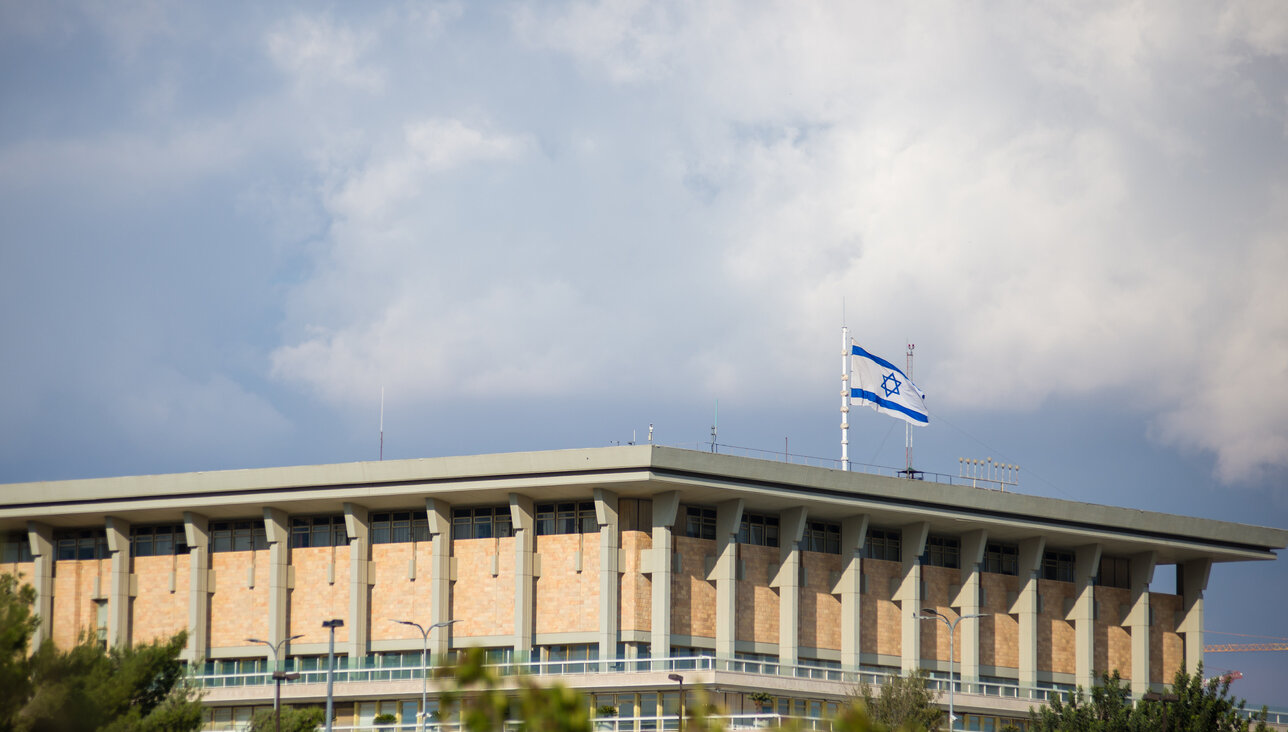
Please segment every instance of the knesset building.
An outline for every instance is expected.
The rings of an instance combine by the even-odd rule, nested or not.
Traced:
[[[18,484],[0,486],[0,572],[18,572],[38,590],[38,641],[68,646],[87,630],[113,646],[189,633],[185,655],[205,689],[210,729],[229,729],[272,700],[270,645],[281,644],[281,661],[304,675],[282,689],[286,703],[322,701],[331,619],[338,665],[334,694],[339,727],[365,725],[378,713],[393,713],[409,724],[420,710],[422,646],[437,660],[460,648],[483,647],[493,661],[553,676],[588,693],[592,705],[617,707],[620,730],[674,727],[678,671],[687,687],[702,684],[729,714],[760,712],[750,694],[767,692],[774,713],[818,719],[847,698],[858,681],[923,667],[942,680],[950,674],[948,624],[918,619],[923,608],[955,616],[981,614],[956,629],[957,709],[968,729],[1020,719],[1051,690],[1092,685],[1102,672],[1118,669],[1136,695],[1164,686],[1180,666],[1193,669],[1202,658],[1204,591],[1215,563],[1272,559],[1288,542],[1288,531],[924,481],[648,445]],[[1166,564],[1176,569],[1176,594],[1151,592],[1151,581]],[[427,636],[398,620],[445,625]]]

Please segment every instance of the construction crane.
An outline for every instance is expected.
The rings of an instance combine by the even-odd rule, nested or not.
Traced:
[[[1277,643],[1222,644],[1205,645],[1203,649],[1205,653],[1236,652],[1284,651],[1288,651],[1288,642],[1280,642]]]
[[[1244,674],[1240,671],[1234,670],[1226,670],[1219,673],[1213,677],[1204,680],[1205,684],[1212,681],[1224,682],[1228,683],[1243,678]]]

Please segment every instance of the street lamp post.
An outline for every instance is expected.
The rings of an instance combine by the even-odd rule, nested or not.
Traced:
[[[322,627],[329,629],[328,665],[327,670],[326,715],[326,732],[332,732],[333,726],[333,710],[334,656],[335,628],[344,626],[344,619],[330,619],[322,622]]]
[[[684,732],[685,724],[685,706],[684,683],[684,679],[682,675],[675,673],[668,674],[668,679],[679,683],[679,732]]]
[[[257,638],[246,638],[247,642],[267,645],[272,652],[273,664],[272,677],[275,683],[274,709],[275,729],[280,732],[280,688],[283,680],[291,680],[299,678],[299,673],[288,674],[278,668],[279,662],[278,656],[281,646],[293,640],[303,637],[303,634],[297,634],[281,640],[276,644]]]
[[[427,681],[428,677],[427,646],[428,636],[434,629],[449,626],[461,620],[455,619],[448,621],[435,623],[425,628],[416,622],[404,620],[391,620],[394,622],[414,627],[421,632],[423,641],[422,658],[422,696],[420,712],[418,716],[421,721],[419,728],[422,732],[427,724],[428,713],[427,704]]]
[[[920,615],[914,615],[922,620],[937,621],[943,621],[950,629],[950,645],[949,714],[949,731],[953,731],[955,722],[954,705],[955,670],[954,636],[956,628],[960,620],[984,617],[988,614],[971,614],[961,615],[951,621],[946,615],[937,611],[923,608]]]

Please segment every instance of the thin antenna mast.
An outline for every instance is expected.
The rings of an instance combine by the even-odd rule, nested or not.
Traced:
[[[913,444],[912,427],[911,423],[905,424],[906,454],[906,473],[909,478],[913,477],[914,473],[913,460]],[[906,359],[906,375],[909,380],[914,379],[913,370],[913,360],[915,344],[907,343]]]
[[[715,407],[713,417],[713,424],[711,428],[711,452],[715,454],[716,450],[718,431],[718,398],[715,401]]]
[[[842,346],[841,405],[840,409],[841,415],[841,468],[844,472],[849,470],[848,441],[848,416],[851,392],[850,383],[850,355],[851,350],[847,326],[843,325],[842,330]]]
[[[381,392],[379,428],[379,460],[383,462],[383,423],[384,401],[385,391],[382,385]]]

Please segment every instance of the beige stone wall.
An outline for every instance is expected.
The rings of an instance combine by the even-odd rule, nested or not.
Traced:
[[[800,588],[800,630],[799,643],[801,647],[841,650],[841,596],[832,594],[834,577],[842,571],[842,561],[839,555],[808,551],[801,551],[801,559],[806,581]]]
[[[1018,617],[1009,614],[1011,595],[1018,593],[1018,578],[1014,576],[980,572],[981,587],[984,592],[984,602],[981,606],[981,613],[992,613],[991,617],[978,618],[980,641],[980,663],[984,666],[1018,669],[1019,647],[1019,626]]]
[[[57,647],[70,648],[78,642],[82,632],[95,633],[97,629],[98,605],[94,600],[96,578],[103,597],[107,595],[111,575],[109,559],[95,560],[60,560],[55,562],[51,637]]]
[[[714,638],[716,625],[715,612],[716,596],[714,583],[707,581],[705,567],[707,557],[714,557],[716,550],[716,541],[677,536],[674,540],[676,552],[680,554],[682,563],[680,571],[672,575],[672,634]]]
[[[934,566],[922,566],[922,577],[925,587],[922,607],[940,612],[951,619],[957,614],[950,606],[953,599],[952,587],[960,582],[960,570]],[[922,658],[943,660],[949,657],[950,645],[957,660],[960,660],[960,650],[955,643],[950,644],[950,636],[949,627],[942,622],[920,621],[921,645]],[[909,608],[909,615],[916,610]]]
[[[509,635],[514,633],[515,586],[515,537],[502,538],[470,539],[453,540],[453,551],[457,572],[452,592],[452,619],[461,619],[453,628],[453,637],[461,637]],[[495,556],[497,573],[491,573]]]
[[[739,556],[745,570],[744,579],[736,581],[737,595],[736,603],[735,640],[776,644],[779,642],[779,591],[768,586],[777,568],[780,550],[776,547],[740,545]]]
[[[865,559],[862,563],[863,571],[867,578],[867,592],[861,597],[861,652],[895,656],[901,656],[902,638],[902,620],[899,607],[893,600],[890,587],[892,578],[900,577],[902,573],[902,563],[892,561]]]
[[[652,538],[649,533],[642,531],[622,531],[621,536],[621,554],[624,570],[619,579],[619,626],[622,631],[651,631],[652,587],[651,576],[642,573],[643,565],[649,556],[652,548]]]
[[[536,551],[540,555],[541,573],[535,584],[535,633],[592,632],[598,630],[599,578],[599,532],[536,536]],[[581,552],[581,569],[576,568],[577,551]]]
[[[133,570],[137,584],[137,594],[132,601],[131,642],[137,644],[159,639],[166,639],[187,628],[190,578],[189,556],[183,555],[133,557]]]
[[[1182,608],[1182,597],[1171,594],[1150,593],[1150,605],[1154,612],[1156,624],[1151,627],[1150,642],[1150,683],[1171,683],[1176,671],[1184,665],[1184,644],[1182,636],[1176,631],[1175,615]]]
[[[291,562],[294,569],[294,587],[289,593],[289,634],[304,634],[297,644],[329,642],[329,632],[321,623],[334,618],[344,619],[345,625],[335,630],[335,640],[337,644],[348,640],[349,632],[354,622],[366,622],[349,618],[350,546],[291,548]]]
[[[0,574],[11,574],[19,577],[20,584],[29,584],[34,586],[34,562],[0,562]]]
[[[267,638],[268,632],[269,570],[269,550],[249,551],[217,552],[211,554],[211,561],[215,576],[210,602],[210,644],[212,648],[247,645],[245,639],[250,637]],[[253,566],[254,587],[248,586],[248,576]]]
[[[430,618],[432,594],[432,543],[427,541],[378,544],[371,546],[372,565],[367,579],[372,582],[370,605],[371,628],[368,635],[372,641],[399,639],[421,640],[422,636],[415,628],[393,622],[392,619],[416,622],[424,626],[431,624]],[[415,561],[414,579],[408,577],[413,557]]]
[[[1072,674],[1076,672],[1076,662],[1074,649],[1075,639],[1075,630],[1072,622],[1065,620],[1065,599],[1074,597],[1074,587],[1073,583],[1039,579],[1039,594],[1043,605],[1038,617],[1038,671]]]
[[[1094,668],[1097,674],[1103,673],[1112,673],[1116,668],[1123,679],[1131,679],[1131,632],[1120,624],[1125,617],[1122,606],[1130,604],[1130,590],[1108,587],[1096,587],[1095,596],[1100,606],[1100,612],[1095,624],[1095,639]]]

